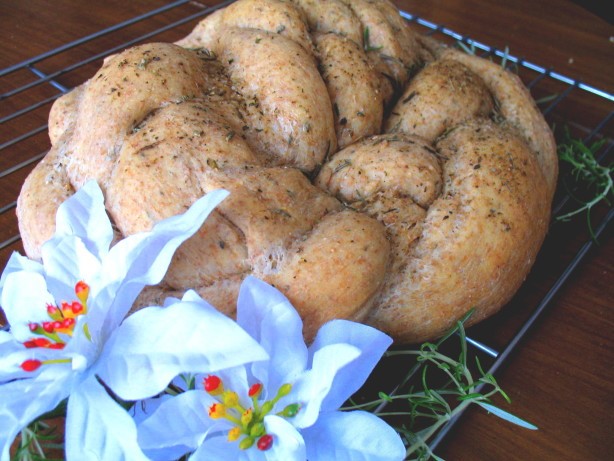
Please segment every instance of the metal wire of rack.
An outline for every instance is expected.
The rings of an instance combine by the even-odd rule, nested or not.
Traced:
[[[64,82],[66,75],[77,74],[71,78],[84,80],[89,77],[86,69],[89,64],[99,64],[102,58],[134,44],[148,40],[165,32],[177,30],[226,5],[230,0],[211,8],[203,7],[199,11],[187,10],[181,19],[151,30],[132,39],[57,69],[43,70],[46,63],[60,56],[66,56],[82,45],[94,42],[114,32],[148,20],[167,11],[181,8],[192,1],[178,0],[167,5],[69,43],[27,60],[0,70],[0,85],[4,88],[9,77],[19,75],[18,80],[26,83],[14,85],[14,78],[9,84],[15,87],[0,94],[4,108],[0,107],[0,124],[10,125],[13,136],[9,139],[0,139],[0,189],[4,203],[0,203],[0,260],[4,264],[10,251],[20,249],[20,239],[14,214],[18,189],[7,184],[21,184],[30,170],[45,154],[48,147],[46,116],[53,101],[70,90],[71,85]],[[514,66],[534,95],[546,95],[541,106],[544,114],[556,121],[558,113],[563,113],[562,118],[581,134],[585,143],[602,138],[608,139],[600,151],[601,160],[611,154],[613,144],[611,137],[614,114],[613,106],[595,115],[595,119],[581,125],[569,117],[570,110],[563,108],[571,99],[570,94],[580,94],[580,99],[595,98],[608,104],[614,102],[614,95],[513,55],[507,50],[498,50],[454,31],[406,12],[400,12],[404,18],[423,32],[448,42],[460,42],[486,57],[501,59],[508,66]],[[577,247],[573,255],[550,277],[547,291],[528,308],[515,330],[502,341],[492,341],[480,334],[467,336],[467,341],[486,362],[490,373],[494,373],[505,365],[515,349],[546,310],[569,278],[595,244],[595,240],[588,238]],[[595,234],[597,238],[609,230],[614,213],[611,208],[601,214],[600,220],[595,226]],[[434,451],[461,418],[462,414],[444,426],[429,445]],[[553,210],[555,215],[567,206],[572,194],[558,193]],[[4,191],[13,190],[13,196]]]

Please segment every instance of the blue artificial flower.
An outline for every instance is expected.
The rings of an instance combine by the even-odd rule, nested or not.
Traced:
[[[238,301],[237,323],[266,350],[270,359],[205,375],[202,389],[189,390],[175,397],[158,400],[148,417],[139,416],[138,441],[146,454],[156,460],[172,460],[191,452],[190,461],[254,461],[258,460],[299,461],[399,461],[405,458],[405,447],[400,437],[390,426],[373,414],[361,411],[339,411],[340,406],[360,388],[392,341],[388,336],[373,328],[346,320],[334,320],[324,325],[319,331],[312,345],[308,348],[303,339],[301,319],[287,299],[277,289],[249,276],[242,284]]]
[[[0,303],[10,324],[10,332],[0,331],[0,461],[8,461],[10,445],[21,429],[68,398],[65,437],[66,459],[71,460],[147,460],[138,445],[135,421],[115,400],[139,400],[159,394],[178,373],[226,368],[267,357],[261,347],[231,320],[216,311],[191,292],[167,307],[151,307],[141,310],[123,320],[144,285],[158,283],[166,271],[176,248],[200,228],[204,220],[217,204],[227,196],[226,191],[214,191],[199,200],[185,213],[160,222],[150,231],[125,238],[112,247],[113,229],[104,208],[102,192],[95,182],[90,182],[59,207],[55,234],[42,248],[42,264],[13,253],[0,280]]]

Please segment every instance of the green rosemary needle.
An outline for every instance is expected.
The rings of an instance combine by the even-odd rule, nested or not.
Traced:
[[[469,358],[464,323],[471,314],[470,312],[436,343],[425,342],[417,349],[388,351],[387,357],[400,356],[414,357],[415,361],[403,382],[390,393],[378,392],[378,399],[366,403],[350,405],[344,409],[361,409],[372,412],[385,419],[400,422],[400,426],[395,428],[404,439],[407,449],[406,460],[441,460],[430,449],[429,442],[445,424],[473,404],[480,406],[491,414],[528,429],[537,429],[534,425],[492,404],[491,398],[499,394],[509,403],[510,399],[498,384],[493,375],[484,371],[477,357],[475,357],[475,366]],[[454,336],[459,340],[458,348],[454,349],[459,357],[452,357],[442,352],[442,345]],[[395,407],[388,411],[388,405]]]
[[[576,215],[585,212],[589,230],[592,237],[595,238],[591,223],[590,215],[594,206],[603,201],[610,206],[614,193],[612,175],[614,164],[601,165],[596,158],[597,152],[603,147],[607,140],[602,139],[587,146],[583,141],[571,138],[567,131],[566,138],[558,147],[558,153],[560,161],[569,164],[571,168],[571,174],[576,186],[580,187],[589,194],[589,198],[585,199],[572,192],[570,185],[566,184],[570,197],[578,203],[579,207],[571,211],[556,217],[557,221],[567,221]]]

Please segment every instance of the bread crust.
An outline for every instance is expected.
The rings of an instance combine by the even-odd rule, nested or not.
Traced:
[[[472,324],[494,313],[509,301],[530,270],[546,234],[558,171],[554,136],[519,78],[491,62],[456,51],[414,33],[388,0],[240,0],[204,19],[189,36],[175,44],[153,43],[133,47],[106,59],[101,69],[87,82],[56,101],[49,116],[50,151],[25,181],[16,207],[26,254],[40,259],[40,246],[54,233],[56,208],[91,178],[99,182],[119,238],[152,228],[156,222],[184,211],[203,194],[220,187],[231,191],[199,231],[178,249],[162,284],[145,290],[134,307],[163,303],[167,296],[179,297],[192,288],[223,312],[233,316],[239,285],[251,273],[278,287],[298,309],[310,339],[322,323],[337,317],[367,322],[392,335],[398,342],[416,342],[437,337],[473,307]]]

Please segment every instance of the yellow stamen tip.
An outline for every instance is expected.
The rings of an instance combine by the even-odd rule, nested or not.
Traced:
[[[211,405],[208,412],[209,416],[213,419],[217,419],[222,418],[227,415],[226,414],[226,406],[220,403],[216,403],[212,405]]]
[[[233,427],[233,428],[229,430],[227,439],[229,442],[233,442],[237,440],[238,440],[241,435],[241,429],[238,427]]]
[[[243,425],[247,425],[252,421],[253,417],[253,410],[250,408],[243,413],[241,417],[241,421]]]
[[[233,407],[237,406],[239,402],[239,398],[237,393],[233,391],[225,391],[222,396],[222,400],[225,405],[229,407]]]

